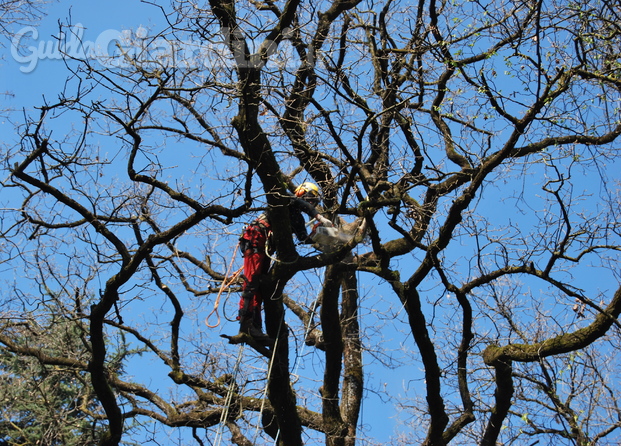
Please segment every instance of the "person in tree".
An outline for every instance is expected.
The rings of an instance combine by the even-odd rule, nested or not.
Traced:
[[[270,216],[268,212],[262,214],[246,227],[240,239],[240,248],[243,258],[243,267],[244,281],[239,306],[240,333],[245,333],[251,336],[258,342],[270,342],[271,340],[262,330],[261,306],[263,301],[260,290],[261,280],[268,272],[270,265],[269,249],[271,232]],[[312,243],[306,227],[304,214],[326,226],[332,226],[331,222],[316,210],[320,200],[319,186],[311,182],[305,182],[297,187],[290,199],[289,207],[292,230],[298,240],[303,243]]]

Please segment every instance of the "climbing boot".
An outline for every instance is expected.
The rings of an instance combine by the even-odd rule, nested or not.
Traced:
[[[250,335],[257,343],[268,345],[273,344],[273,340],[258,327],[254,323],[253,317],[249,314],[246,314],[240,317],[240,333],[244,333]]]

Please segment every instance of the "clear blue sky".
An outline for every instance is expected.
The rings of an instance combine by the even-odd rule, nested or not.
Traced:
[[[76,1],[60,1],[45,6],[44,10],[47,15],[38,23],[32,26],[38,35],[35,41],[30,26],[16,26],[11,30],[19,36],[20,30],[25,35],[22,39],[13,38],[25,45],[16,58],[14,42],[3,39],[3,46],[0,50],[0,91],[3,95],[8,94],[3,100],[4,107],[30,107],[41,100],[44,95],[51,100],[62,90],[67,74],[64,61],[56,59],[51,59],[47,48],[56,41],[54,37],[59,35],[59,22],[64,24],[81,25],[84,29],[82,37],[83,42],[95,42],[108,36],[126,30],[135,30],[141,27],[151,30],[154,25],[164,23],[159,9],[136,0],[99,2],[94,0]],[[43,44],[46,50],[41,51]]]

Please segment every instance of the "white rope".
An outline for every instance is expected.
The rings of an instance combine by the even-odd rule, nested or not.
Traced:
[[[261,419],[267,397],[268,386],[274,362],[275,354],[280,336],[278,336],[275,342],[268,369],[267,379],[265,389],[264,387],[262,402],[259,414],[259,420],[258,420],[253,443],[256,443],[260,427]],[[315,313],[318,302],[317,298],[313,304],[312,313],[304,332],[304,340],[310,331],[312,320],[312,315]],[[296,365],[291,375],[296,375],[300,364],[298,360],[296,360]],[[274,440],[274,445],[277,445],[280,432],[280,427]],[[280,333],[284,319],[284,312],[281,320],[278,333]],[[299,355],[301,357],[306,345],[304,344]]]
[[[294,264],[298,259],[299,255],[296,250],[296,256],[294,260],[290,261],[284,261],[278,258],[273,256],[270,254],[268,245],[266,242],[265,247],[265,252],[266,256],[276,263],[280,263],[286,265]]]
[[[236,380],[240,364],[243,356],[244,344],[241,344],[238,352],[238,356],[236,362],[233,372],[233,375],[227,391],[227,394],[225,398],[225,406],[220,418],[220,420],[216,434],[216,437],[213,444],[216,446],[219,446],[222,440],[223,434],[224,425],[229,413],[229,409],[231,404],[235,386],[236,384]]]
[[[283,315],[280,322],[278,330],[278,334],[276,338],[269,363],[268,370],[265,388],[264,388],[261,406],[259,413],[259,419],[257,423],[255,434],[253,442],[256,444],[260,428],[261,419],[267,397],[270,376],[273,369],[274,360],[275,358],[281,331],[284,320],[284,310]],[[276,436],[276,445],[280,431],[280,427]]]
[[[315,299],[312,310],[311,315],[309,318],[304,334],[304,341],[310,330],[312,319],[313,314],[315,313],[316,309],[319,299]],[[292,373],[292,375],[296,375],[299,368],[300,363],[298,359],[296,359],[296,364]],[[278,441],[280,433],[280,427],[274,439],[274,446],[277,446]],[[298,358],[302,356],[306,345],[305,341],[298,356]],[[269,374],[268,379],[269,381]],[[267,392],[267,386],[266,389]]]

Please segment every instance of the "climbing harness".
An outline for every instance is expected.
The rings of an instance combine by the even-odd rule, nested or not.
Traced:
[[[262,214],[252,222],[244,227],[242,234],[239,240],[239,247],[242,253],[244,253],[248,250],[253,250],[256,254],[261,246],[265,246],[267,250],[271,249],[273,234],[271,230],[271,226],[265,214]]]

